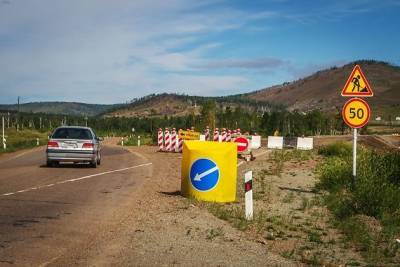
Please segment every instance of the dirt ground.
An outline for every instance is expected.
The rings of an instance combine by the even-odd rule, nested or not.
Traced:
[[[238,173],[237,202],[221,204],[199,202],[185,198],[180,195],[181,178],[180,173],[182,154],[157,152],[157,147],[149,146],[124,148],[147,161],[152,163],[151,169],[142,186],[134,195],[131,202],[124,210],[124,216],[114,216],[122,219],[98,237],[102,242],[93,241],[93,246],[78,249],[72,253],[72,261],[75,265],[96,266],[277,266],[352,266],[365,265],[359,251],[355,250],[334,227],[333,218],[324,205],[321,193],[315,190],[316,178],[315,168],[320,159],[315,152],[291,150],[277,151],[262,149],[254,151],[256,161],[246,162],[239,160]],[[243,182],[244,172],[253,170],[254,221],[244,220],[244,201]],[[71,256],[54,264],[63,267],[71,264]],[[114,145],[121,139],[109,138],[104,141],[104,145]]]
[[[153,172],[135,200],[136,204],[132,212],[133,216],[125,220],[119,229],[115,229],[116,233],[115,238],[111,237],[106,246],[95,251],[89,257],[94,260],[87,265],[149,266],[169,266],[173,265],[186,266],[293,266],[292,262],[275,253],[271,252],[263,242],[256,242],[245,232],[236,229],[227,222],[217,218],[196,202],[186,199],[180,195],[180,168],[181,154],[169,153],[155,153],[155,147],[144,146],[139,148],[128,148],[131,152],[145,157],[153,163]]]
[[[132,152],[145,158],[153,163],[152,176],[148,178],[137,198],[133,199],[135,203],[131,217],[126,219],[110,238],[106,246],[92,252],[90,265],[169,266],[173,265],[184,266],[299,266],[312,265],[339,266],[363,264],[362,258],[350,245],[343,241],[343,236],[331,225],[332,218],[327,210],[321,203],[321,196],[313,190],[316,180],[314,171],[317,161],[314,154],[303,152],[288,156],[292,152],[285,152],[282,166],[277,166],[276,152],[261,150],[255,151],[256,160],[252,162],[242,162],[238,168],[238,198],[236,202],[222,205],[202,203],[184,198],[180,194],[180,172],[181,154],[156,152],[156,147],[143,146],[127,148]],[[242,178],[247,170],[252,170],[254,175],[253,183],[255,204],[255,216],[252,222],[244,221],[244,200]]]

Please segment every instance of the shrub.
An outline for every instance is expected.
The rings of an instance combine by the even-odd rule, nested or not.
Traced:
[[[352,181],[352,168],[350,160],[341,158],[336,156],[334,157],[330,157],[325,160],[320,166],[319,164],[318,171],[320,180],[317,184],[317,188],[322,189],[329,191],[337,191],[343,188],[349,189]]]
[[[348,156],[348,157],[352,155],[352,145],[348,143],[342,142],[338,142],[319,148],[318,152],[320,155],[329,156],[333,156],[344,157]]]
[[[392,261],[400,263],[396,258],[398,247],[393,245],[393,241],[400,233],[400,152],[379,154],[365,149],[360,149],[357,161],[357,175],[354,185],[352,181],[352,161],[349,155],[351,148],[336,144],[321,149],[319,153],[328,156],[318,167],[319,176],[320,180],[317,185],[320,189],[328,190],[329,194],[325,198],[325,203],[335,216],[337,220],[337,226],[342,229],[346,236],[363,250],[368,261],[373,262]],[[383,227],[382,232],[373,237],[368,233],[368,229],[355,218],[360,214],[375,217]]]

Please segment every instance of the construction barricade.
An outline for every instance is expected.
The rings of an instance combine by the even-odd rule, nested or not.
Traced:
[[[268,142],[267,147],[270,149],[283,149],[283,137],[279,136],[268,136]]]
[[[251,138],[251,149],[257,149],[261,147],[261,136],[257,135],[253,135]]]
[[[297,149],[302,150],[312,150],[313,148],[313,138],[309,137],[298,137],[297,140]]]
[[[221,142],[207,142],[191,141],[189,140],[184,142],[181,173],[182,178],[181,183],[181,192],[183,196],[194,198],[198,200],[217,202],[231,202],[235,201],[236,195],[237,171],[237,147],[235,143]]]

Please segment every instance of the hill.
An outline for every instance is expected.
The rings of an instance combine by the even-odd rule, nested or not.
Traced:
[[[108,112],[103,115],[106,117],[158,117],[167,115],[168,116],[184,116],[192,113],[196,115],[199,114],[199,106],[193,102],[177,95],[173,94],[162,94],[158,95],[151,95],[135,100],[130,104],[121,108],[117,108]]]
[[[183,116],[191,114],[200,114],[201,106],[207,101],[215,101],[220,109],[230,108],[234,109],[239,106],[247,111],[261,113],[267,111],[283,109],[296,110],[306,112],[316,109],[328,112],[335,112],[340,111],[347,98],[340,95],[342,89],[355,64],[359,64],[364,72],[374,92],[374,97],[368,99],[374,116],[382,116],[388,119],[400,116],[400,67],[383,62],[368,60],[362,60],[342,66],[319,71],[307,77],[294,81],[248,93],[219,97],[206,97],[172,94],[152,94],[138,99],[134,99],[128,104],[104,105],[90,104],[71,102],[39,102],[20,104],[20,112],[72,115],[83,115],[92,116],[101,115],[107,117],[144,117]],[[0,110],[17,110],[17,105],[0,105]]]
[[[57,114],[68,115],[83,116],[81,115],[94,116],[103,113],[110,109],[120,107],[124,105],[120,104],[111,105],[95,104],[91,104],[72,102],[32,102],[30,103],[20,104],[19,110],[20,112],[33,113]],[[18,104],[12,104],[10,105],[0,105],[0,110],[18,110]]]
[[[194,96],[162,93],[164,94],[154,94],[146,96],[142,98],[133,100],[131,103],[123,107],[111,110],[103,114],[106,117],[153,117],[172,116],[177,117],[192,114],[196,115],[200,114],[201,106],[208,101],[215,101],[218,108],[223,109],[229,106],[234,109],[239,106],[244,109],[251,112],[266,111],[273,109],[278,109],[283,107],[271,105],[269,102],[245,98],[241,96],[208,97]]]
[[[319,71],[312,75],[296,81],[268,88],[242,95],[243,97],[277,103],[284,105],[290,110],[308,111],[318,109],[325,111],[329,111],[340,110],[344,103],[348,98],[340,95],[342,89],[355,64],[359,64],[367,78],[374,92],[374,97],[368,99],[368,102],[371,106],[374,115],[381,115],[400,112],[400,67],[391,65],[387,63],[369,60],[364,60],[351,63],[339,68],[335,67],[325,70]]]
[[[380,116],[389,117],[400,116],[400,67],[383,62],[368,60],[362,60],[342,66],[319,71],[307,77],[294,81],[248,93],[221,97],[205,97],[171,94],[153,94],[133,101],[128,105],[103,113],[108,117],[145,117],[174,116],[182,116],[190,114],[199,114],[201,105],[206,101],[216,101],[219,108],[223,109],[228,106],[235,108],[240,105],[244,109],[254,112],[261,112],[280,109],[284,108],[306,112],[317,109],[328,112],[339,112],[348,98],[340,97],[341,90],[355,65],[359,63],[373,89],[375,96],[367,100],[372,110],[373,116]]]

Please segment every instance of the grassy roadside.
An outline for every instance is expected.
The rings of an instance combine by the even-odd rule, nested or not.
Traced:
[[[137,146],[138,144],[138,137],[139,136],[136,135],[132,136],[124,137],[124,146]],[[143,145],[150,145],[152,144],[152,140],[151,136],[141,135],[140,138],[140,144]],[[118,145],[122,145],[121,139],[118,143]]]
[[[206,209],[215,216],[230,223],[235,228],[246,233],[247,237],[266,246],[268,250],[294,262],[314,266],[336,266],[340,265],[357,266],[363,263],[361,257],[344,241],[344,237],[330,224],[332,216],[324,204],[322,195],[315,188],[316,177],[313,171],[317,163],[321,158],[317,153],[309,151],[287,150],[269,152],[267,158],[253,162],[250,168],[253,170],[253,183],[254,217],[253,221],[246,221],[244,214],[244,196],[243,181],[238,180],[237,197],[237,202],[231,203],[215,203],[195,202],[195,204]]]
[[[385,153],[381,154],[362,148],[359,152],[357,171],[358,175],[354,184],[352,180],[352,159],[351,155],[352,149],[350,145],[342,143],[338,143],[323,148],[319,151],[325,158],[318,168],[320,180],[317,187],[329,193],[324,196],[324,202],[334,215],[335,219],[332,223],[345,234],[346,240],[354,244],[360,251],[368,264],[375,265],[387,265],[400,266],[400,244],[396,241],[400,236],[400,153]]]
[[[45,145],[47,142],[47,138],[48,134],[45,132],[40,132],[35,130],[25,129],[17,132],[14,128],[8,128],[5,132],[7,143],[7,148],[8,149],[4,150],[1,142],[0,153],[7,153],[12,152],[23,149],[32,148],[37,146],[37,137],[39,140],[39,145]],[[0,139],[1,141],[1,136]]]
[[[236,228],[250,234],[259,242],[265,242],[271,250],[280,253],[283,257],[311,265],[322,265],[326,264],[354,266],[364,265],[371,266],[400,266],[400,243],[396,240],[400,239],[400,153],[386,153],[380,154],[363,148],[359,150],[358,167],[358,175],[355,185],[352,181],[352,148],[350,144],[338,143],[320,148],[317,154],[301,151],[274,151],[260,169],[253,174],[253,193],[255,212],[254,221],[245,221],[243,200],[244,196],[242,184],[238,182],[238,202],[226,204],[210,203],[202,204],[215,216],[228,222]],[[314,159],[318,162],[314,171],[316,182],[309,188],[311,192],[296,190],[285,192],[283,184],[288,185],[295,184],[297,179],[304,179],[301,169]]]

